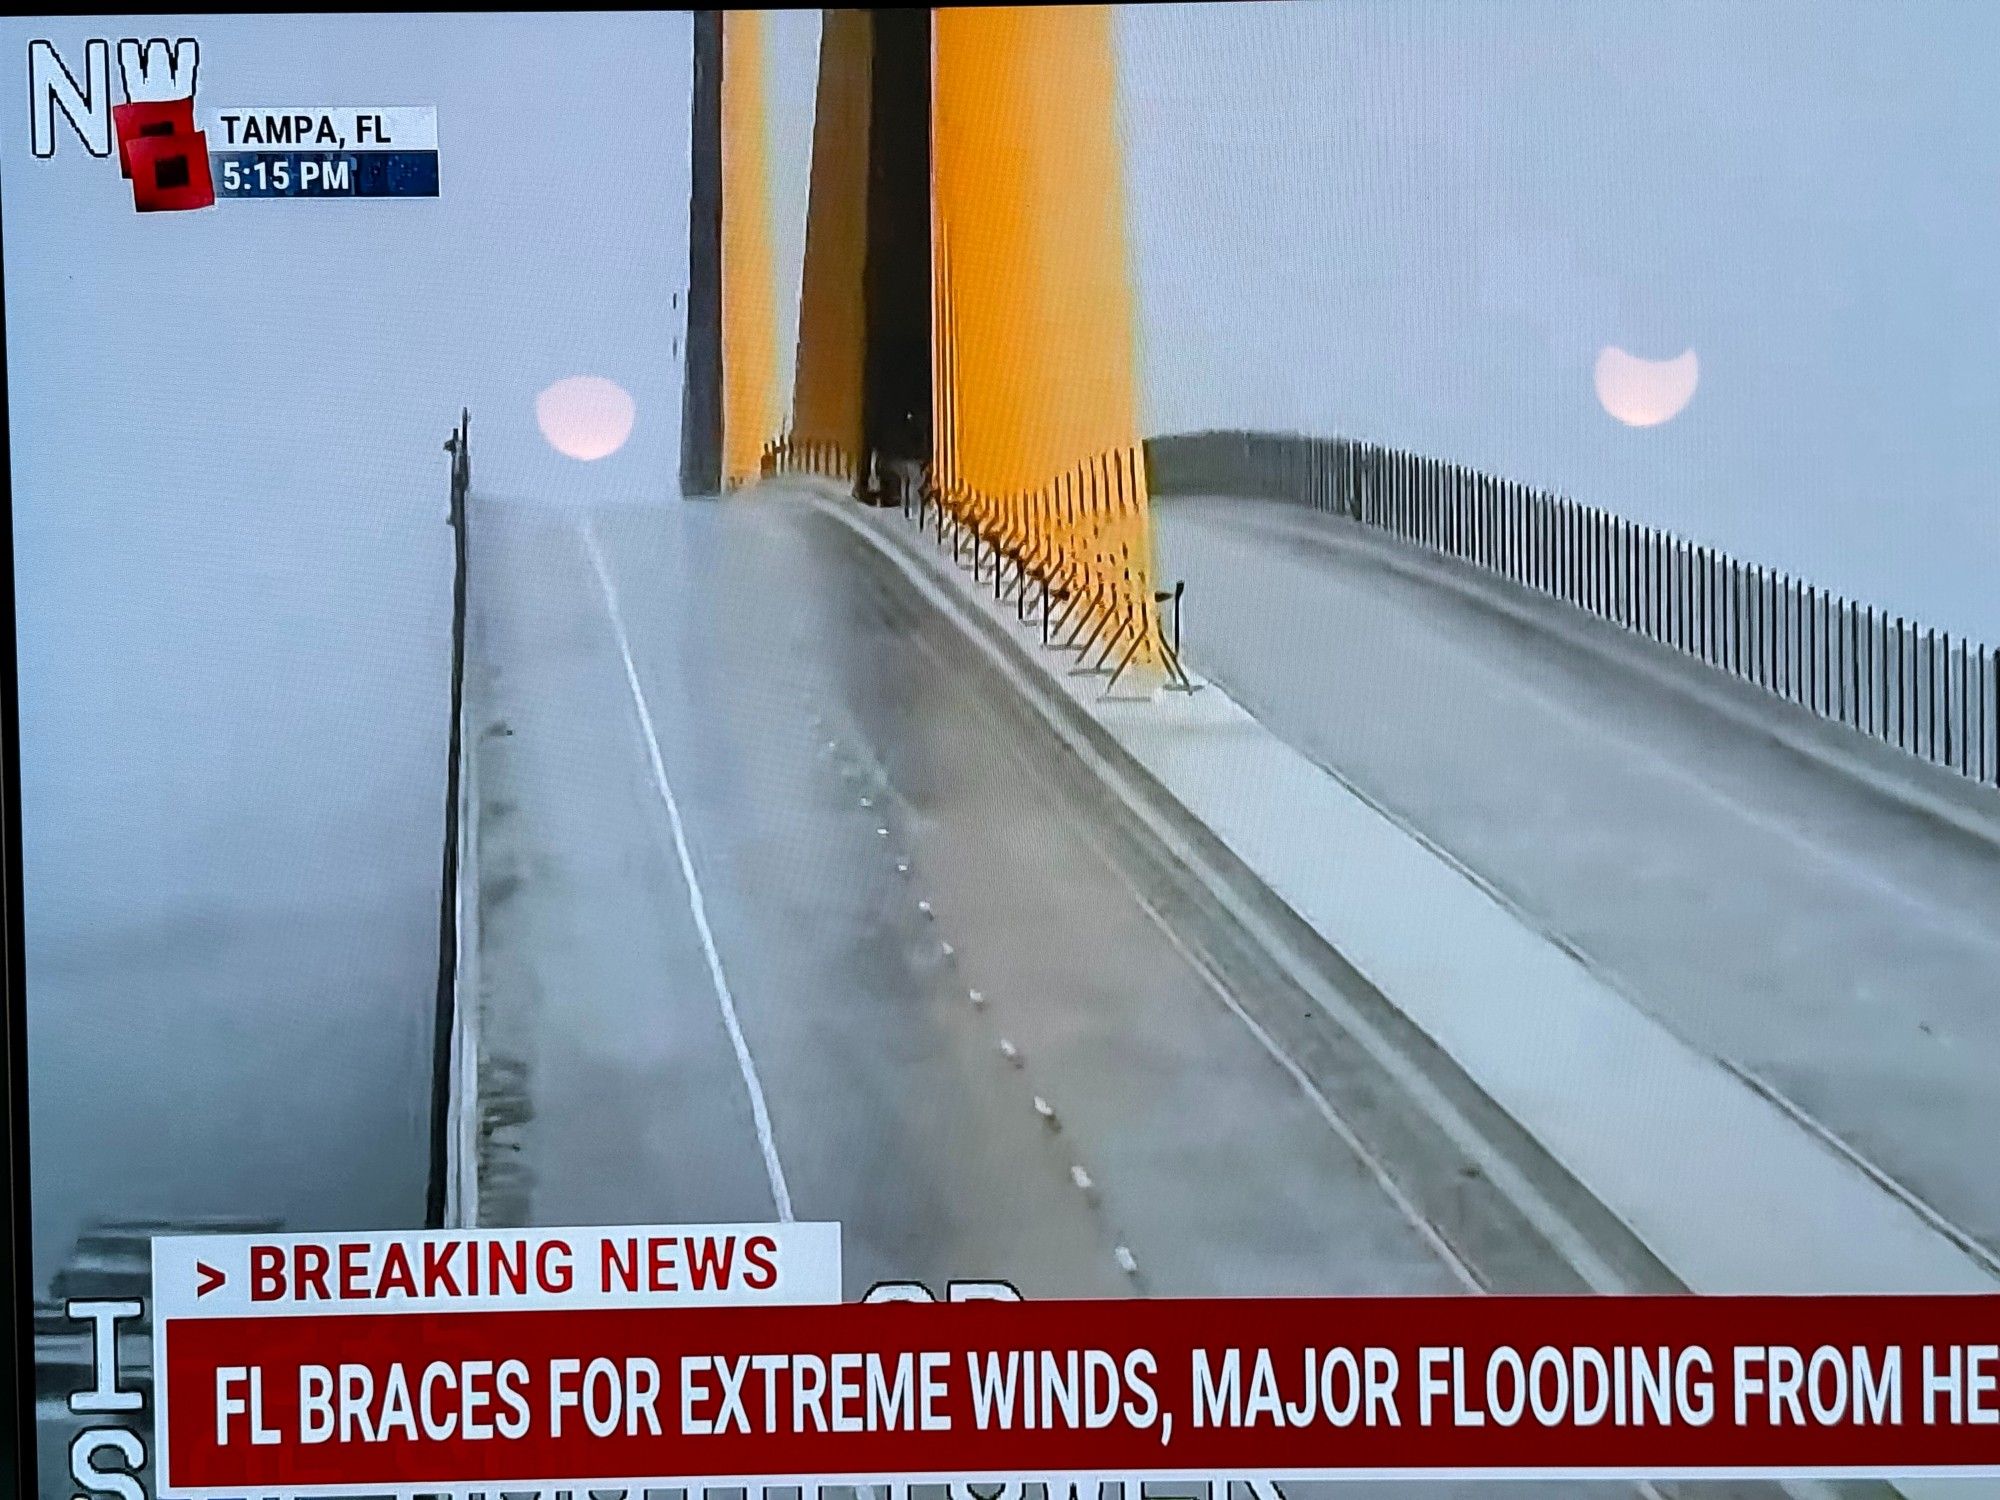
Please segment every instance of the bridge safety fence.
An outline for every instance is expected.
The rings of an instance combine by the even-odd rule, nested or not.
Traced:
[[[1152,493],[1234,495],[1297,502],[1454,558],[1601,618],[1764,689],[1818,716],[1987,786],[2000,786],[2000,650],[1851,599],[1781,571],[1546,490],[1452,463],[1355,439],[1243,431],[1209,431],[1148,439],[1146,455]]]
[[[997,600],[1014,603],[1018,620],[1038,622],[1043,644],[1052,650],[1075,653],[1085,672],[1109,676],[1107,692],[1135,665],[1158,668],[1170,689],[1195,691],[1180,661],[1179,609],[1185,586],[1154,588],[1143,451],[1137,446],[1095,454],[1033,489],[1006,495],[991,493],[952,477],[948,443],[936,463],[870,477],[888,503],[898,504],[919,527],[934,528],[937,542],[981,584],[991,583]],[[765,446],[760,464],[765,475],[811,475],[851,484],[860,470],[856,459],[839,444],[781,438]],[[1171,606],[1171,629],[1162,616]]]
[[[1180,602],[1185,587],[1153,588],[1142,449],[1133,447],[1094,455],[1023,494],[991,494],[951,477],[948,443],[938,462],[863,477],[886,504],[900,504],[905,516],[927,530],[979,584],[992,584],[995,599],[1013,605],[1017,620],[1039,623],[1044,647],[1077,655],[1087,673],[1110,675],[1107,691],[1135,664],[1159,667],[1171,689],[1195,692],[1180,660]],[[857,460],[840,444],[780,437],[764,447],[763,474],[806,474],[851,485],[858,476]],[[1161,616],[1171,606],[1172,627]]]
[[[463,732],[467,599],[467,502],[470,488],[469,411],[462,410],[460,420],[443,446],[451,456],[448,520],[453,536],[453,583],[451,625],[450,710],[447,745],[446,788],[439,926],[438,969],[434,1018],[426,1224],[434,1228],[445,1227],[451,1210],[453,1102],[459,1024],[456,989],[458,967]]]
[[[1013,600],[1019,620],[1038,620],[1043,644],[1054,651],[1075,651],[1085,671],[1109,674],[1112,687],[1134,662],[1163,670],[1168,686],[1190,692],[1193,687],[1180,662],[1178,620],[1179,591],[1154,588],[1143,452],[1137,446],[1093,455],[1032,490],[1010,495],[989,493],[934,471],[900,498],[919,526],[934,525],[939,544],[949,543],[954,561],[968,565],[975,581],[991,580],[997,600]],[[1174,604],[1175,629],[1165,631],[1161,606]]]
[[[834,441],[803,438],[787,433],[767,443],[761,453],[760,470],[764,475],[785,474],[810,475],[850,484],[855,479],[853,458],[847,447]]]

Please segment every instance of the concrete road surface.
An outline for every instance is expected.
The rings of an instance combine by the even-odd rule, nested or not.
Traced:
[[[850,1296],[885,1278],[1005,1278],[1029,1296],[1453,1291],[1466,1284],[1448,1253],[1396,1200],[1153,917],[1097,830],[1107,810],[1071,795],[969,665],[969,656],[866,546],[803,506],[766,497],[578,512],[482,498],[472,520],[471,729],[479,760],[486,1222],[756,1221],[781,1212],[843,1222]]]
[[[882,1279],[1004,1278],[1029,1295],[1363,1294],[1576,1288],[1576,1277],[1502,1215],[1443,1223],[1417,1203],[1486,1201],[1415,1127],[1370,1132],[1389,1091],[1351,1056],[1308,1073],[1276,1042],[1310,1010],[1207,914],[960,633],[860,536],[799,500],[767,492],[725,502],[668,500],[586,510],[479,495],[472,504],[468,740],[477,759],[481,1223],[502,1224],[839,1219],[850,1298]],[[1450,1495],[1520,1488],[1462,1484],[1341,1487],[1340,1494]],[[1522,1493],[1631,1494],[1631,1486],[1534,1484]],[[1417,1143],[1416,1164],[1374,1150],[1375,1139]],[[1692,1486],[1701,1494],[1770,1493],[1767,1486]],[[1406,1192],[1412,1170],[1451,1179]]]
[[[2000,1186],[1986,1144],[2000,1135],[2000,798],[1832,726],[1795,724],[1795,733],[1854,739],[1866,775],[1836,771],[1767,732],[1790,707],[1565,607],[1473,574],[1347,522],[1278,502],[1185,498],[1156,507],[1164,573],[1188,579],[1188,656],[1274,732],[1451,857],[1687,1042],[1751,1076],[1958,1231],[1989,1266],[2000,1249]],[[1940,820],[1881,790],[1901,777],[1949,802],[1965,826]]]

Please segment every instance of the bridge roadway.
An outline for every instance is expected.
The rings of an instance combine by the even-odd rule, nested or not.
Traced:
[[[2000,1183],[1981,1144],[2000,1137],[2000,798],[1576,611],[1298,505],[1227,498],[1186,499],[1157,505],[1161,567],[1189,582],[1191,658],[1266,727],[1465,867],[1535,929],[1576,954],[1681,1039],[1752,1078],[1974,1243],[1990,1268],[2000,1254]]]
[[[1577,1290],[1578,1278],[1355,1058],[1302,1068],[1288,1045],[1304,1003],[1218,912],[1189,901],[1172,867],[1018,702],[963,635],[860,535],[797,497],[766,493],[725,502],[661,500],[587,509],[479,494],[472,505],[467,727],[478,795],[479,1222],[497,1224],[761,1220],[780,1213],[842,1222],[849,1297],[880,1279],[1006,1278],[1030,1296]],[[1428,627],[1411,578],[1322,553],[1317,517],[1232,503],[1173,502],[1159,512],[1168,569],[1190,575],[1195,660],[1322,763],[1354,761],[1409,798],[1422,772],[1472,778],[1500,767],[1512,789],[1554,750],[1467,735],[1468,716],[1513,702],[1515,691],[1473,697],[1438,665],[1468,644],[1456,604]],[[1440,826],[1474,856],[1507,818],[1460,811]],[[1389,713],[1359,713],[1372,691],[1391,692],[1429,758],[1398,744]],[[1615,864],[1611,826],[1592,824],[1575,857]],[[1531,850],[1557,810],[1523,800],[1533,820],[1508,847]],[[1534,1486],[1535,1493],[1631,1493],[1625,1486]],[[1394,1493],[1452,1494],[1490,1486],[1437,1485]],[[1697,1493],[1766,1493],[1766,1487],[1688,1486]]]
[[[575,510],[475,496],[470,535],[469,736],[478,760],[482,1222],[761,1221],[780,1211],[843,1222],[849,1295],[882,1278],[1009,1278],[1027,1295],[1451,1292],[1467,1283],[1432,1232],[1399,1202],[1149,910],[1147,875],[1111,849],[1110,810],[1077,788],[1022,731],[964,646],[861,541],[804,505],[765,498]]]

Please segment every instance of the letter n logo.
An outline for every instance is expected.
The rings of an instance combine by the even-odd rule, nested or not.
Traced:
[[[47,40],[31,40],[28,51],[29,91],[32,153],[41,160],[52,157],[56,148],[58,110],[92,156],[109,157],[113,143],[113,104],[110,75],[110,49],[107,41],[94,38],[86,43],[84,75],[80,81]]]

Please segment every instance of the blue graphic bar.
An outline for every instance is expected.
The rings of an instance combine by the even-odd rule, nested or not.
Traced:
[[[210,153],[211,176],[216,198],[327,197],[438,197],[438,152],[434,151],[342,152],[268,152],[235,150]]]

